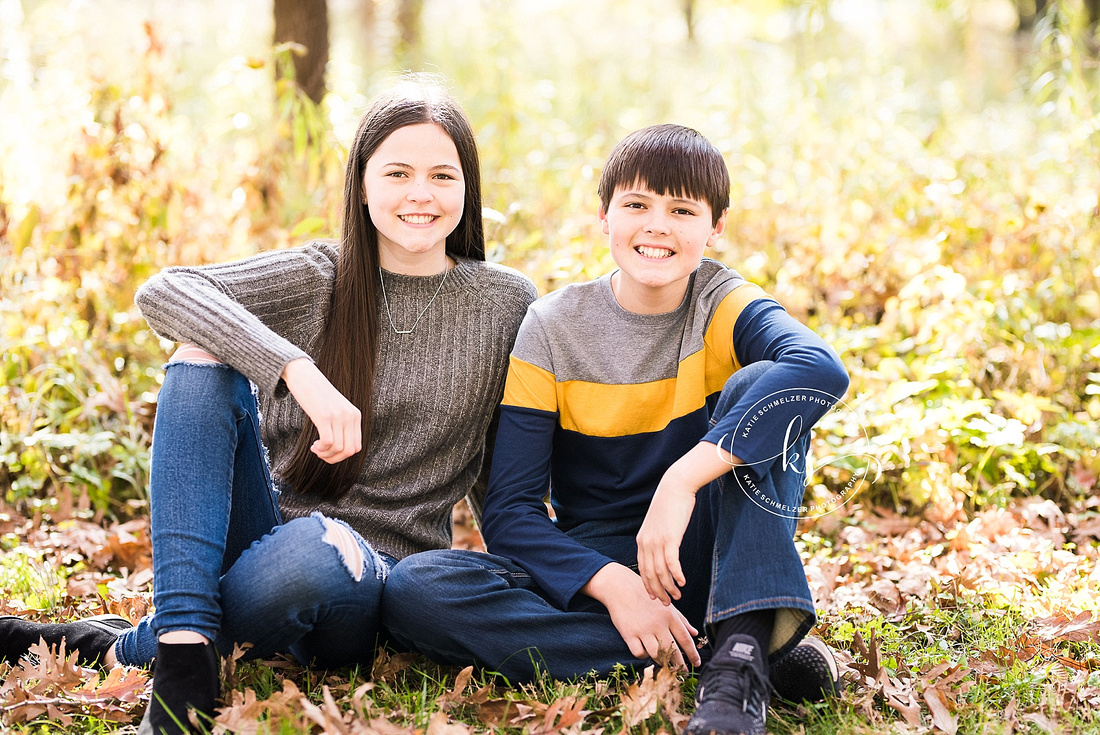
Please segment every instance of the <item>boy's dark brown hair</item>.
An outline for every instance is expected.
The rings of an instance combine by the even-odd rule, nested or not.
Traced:
[[[729,205],[730,178],[725,162],[720,152],[701,134],[693,129],[673,124],[663,124],[652,126],[633,132],[617,144],[610,154],[601,175],[598,192],[604,212],[608,209],[615,190],[640,184],[658,194],[685,197],[707,202],[710,207],[714,226]]]

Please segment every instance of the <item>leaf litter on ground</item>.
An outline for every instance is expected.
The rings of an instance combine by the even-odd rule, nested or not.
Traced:
[[[1007,728],[1058,728],[1067,715],[1088,721],[1100,706],[1100,605],[1100,553],[1093,538],[1094,514],[1064,512],[1049,500],[1029,499],[967,516],[952,507],[914,517],[856,505],[830,517],[805,522],[798,538],[820,617],[816,632],[834,648],[847,687],[836,707],[851,709],[873,728],[903,724],[912,731],[961,732],[969,712],[983,704],[971,696],[982,687],[1006,691],[996,710]],[[464,735],[473,731],[511,730],[543,735],[628,731],[679,732],[689,717],[691,676],[673,670],[666,660],[646,669],[640,677],[557,686],[515,687],[468,669],[437,668],[415,654],[380,651],[365,682],[337,671],[321,682],[290,659],[248,663],[240,647],[222,661],[226,695],[212,727],[218,733],[253,733],[280,730],[382,735]],[[138,620],[151,606],[148,521],[102,526],[71,519],[55,526],[22,521],[26,541],[63,579],[60,604],[50,610],[27,609],[17,598],[0,602],[1,611],[39,620],[61,620],[110,611]],[[115,723],[137,722],[147,702],[148,672],[122,666],[103,673],[78,667],[75,656],[38,646],[16,666],[1,668],[0,711],[4,725],[26,724],[43,717],[62,724],[84,715]],[[1018,695],[1010,685],[1021,666],[1038,679],[1047,696]],[[401,694],[427,685],[440,686],[425,713],[416,699]],[[474,549],[481,540],[472,532],[455,535]],[[999,633],[982,638],[981,625],[998,626]],[[271,682],[261,687],[255,680],[261,670]]]

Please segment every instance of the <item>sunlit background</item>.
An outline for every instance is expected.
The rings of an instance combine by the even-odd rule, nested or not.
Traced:
[[[1038,493],[1069,506],[1089,500],[1100,468],[1097,211],[1100,188],[1095,42],[1083,3],[1055,2],[1037,19],[1009,0],[696,0],[424,0],[329,0],[327,91],[316,106],[291,82],[275,83],[277,58],[290,68],[291,52],[274,49],[271,2],[0,0],[0,310],[2,343],[0,480],[9,503],[48,511],[123,514],[143,509],[148,429],[165,349],[132,308],[133,290],[166,264],[227,259],[337,233],[344,151],[368,98],[403,69],[429,70],[443,76],[474,122],[482,153],[490,257],[526,271],[544,291],[605,273],[613,267],[595,222],[595,185],[604,157],[618,138],[641,126],[671,120],[698,128],[724,151],[733,177],[727,234],[712,254],[759,283],[837,347],[854,378],[848,400],[863,429],[835,418],[818,431],[819,456],[846,454],[859,435],[885,471],[863,497],[907,513],[960,513]],[[858,467],[822,469],[810,493],[824,496]]]
[[[326,83],[308,95],[285,75],[307,59],[275,41],[275,9],[324,0],[0,0],[0,613],[56,621],[109,611],[138,619],[151,605],[146,485],[151,428],[167,345],[150,332],[132,304],[134,289],[165,265],[230,259],[338,233],[345,147],[370,96],[405,68],[443,76],[474,122],[482,158],[489,256],[528,273],[543,293],[613,268],[596,221],[596,180],[611,145],[637,127],[670,120],[698,128],[721,148],[732,173],[731,207],[724,237],[711,254],[758,283],[835,347],[853,377],[844,408],[817,424],[806,505],[824,503],[857,480],[857,492],[831,513],[802,520],[796,539],[820,616],[815,633],[833,647],[855,685],[834,703],[769,710],[771,732],[1093,732],[1100,699],[1100,486],[1100,110],[1094,1],[1029,0],[328,0]],[[265,662],[238,667],[230,722],[302,733],[376,715],[381,732],[670,732],[692,698],[691,677],[529,689],[481,688],[467,698],[450,674],[383,655],[362,687],[358,669],[324,675]],[[123,687],[88,670],[78,699],[13,675],[0,663],[0,726],[101,732],[140,715],[140,671]],[[456,508],[455,546],[479,546],[465,506]]]

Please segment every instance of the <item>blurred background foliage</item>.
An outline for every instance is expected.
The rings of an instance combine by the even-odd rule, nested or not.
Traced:
[[[302,47],[275,43],[271,2],[0,0],[0,492],[21,512],[123,518],[144,511],[149,439],[162,363],[170,347],[151,334],[131,303],[136,286],[163,266],[234,258],[337,233],[344,153],[366,100],[403,67],[443,74],[475,123],[481,148],[490,257],[525,271],[545,291],[606,273],[613,266],[595,220],[596,182],[605,154],[626,132],[668,120],[697,127],[724,151],[733,177],[727,233],[713,255],[757,282],[837,348],[852,374],[848,407],[820,424],[815,454],[872,456],[882,473],[853,500],[939,520],[1036,493],[1086,513],[1100,505],[1100,288],[1100,109],[1091,0],[1015,5],[1009,0],[464,0],[328,0],[326,86],[308,93],[293,82]],[[841,460],[818,470],[810,496],[828,496],[859,468]]]

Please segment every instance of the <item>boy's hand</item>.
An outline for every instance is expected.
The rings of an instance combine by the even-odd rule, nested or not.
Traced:
[[[672,650],[672,664],[680,669],[686,668],[685,659],[696,667],[702,663],[693,638],[699,633],[675,607],[661,604],[648,595],[638,575],[626,567],[613,562],[599,570],[581,591],[603,603],[610,613],[614,625],[633,655],[637,657],[656,659],[661,650]]]
[[[679,559],[680,546],[695,506],[695,495],[698,488],[686,487],[671,480],[667,472],[658,486],[637,537],[639,575],[650,598],[667,605],[681,597],[680,589],[686,582]]]
[[[361,412],[334,387],[312,361],[306,358],[298,358],[286,364],[282,375],[289,391],[318,430],[319,437],[311,447],[311,451],[326,463],[333,464],[356,454],[362,447]]]
[[[709,442],[700,442],[667,469],[658,486],[637,537],[639,572],[646,590],[652,598],[666,605],[681,597],[680,589],[686,582],[679,560],[679,549],[695,506],[695,496],[699,489],[731,470],[734,465],[742,463],[739,458]]]

